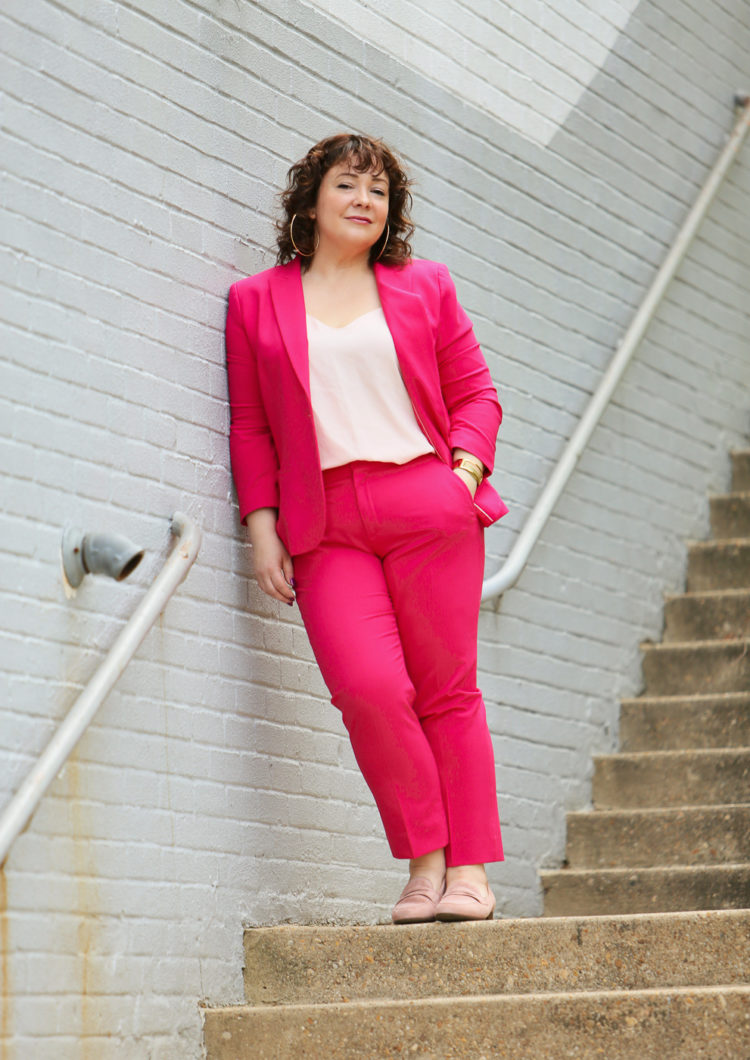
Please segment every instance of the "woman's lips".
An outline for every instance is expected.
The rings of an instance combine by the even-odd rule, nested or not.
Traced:
[[[346,219],[359,223],[370,224],[372,223],[370,219],[365,217],[353,216]]]

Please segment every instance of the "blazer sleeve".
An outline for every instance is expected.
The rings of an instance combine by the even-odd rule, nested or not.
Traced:
[[[230,459],[242,523],[252,511],[264,507],[278,508],[279,502],[278,469],[279,461],[263,402],[256,356],[248,337],[243,316],[241,300],[235,284],[230,287],[225,332],[230,414]]]
[[[490,373],[474,333],[471,321],[459,303],[454,284],[445,265],[438,266],[438,284],[440,292],[440,320],[436,353],[442,393],[449,415],[451,448],[463,448],[482,460],[489,474],[494,466],[496,437],[502,418],[502,411]]]

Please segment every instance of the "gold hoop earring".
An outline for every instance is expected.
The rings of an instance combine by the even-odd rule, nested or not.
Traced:
[[[380,251],[374,260],[378,261],[384,252],[388,244],[390,236],[390,232],[389,223],[387,219],[386,226],[386,236],[382,247]]]
[[[302,257],[312,257],[318,248],[319,242],[319,236],[316,231],[316,240],[312,251],[308,253],[302,252],[297,246],[293,237],[293,225],[297,215],[296,212],[292,217],[289,226],[289,234],[292,245],[297,254]]]

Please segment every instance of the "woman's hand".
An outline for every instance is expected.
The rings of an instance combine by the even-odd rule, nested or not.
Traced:
[[[466,486],[473,498],[478,487],[476,480],[470,473],[460,468],[455,468],[454,472]]]
[[[480,475],[484,475],[484,466],[480,459],[462,448],[455,448],[452,453],[454,461],[465,460],[473,465],[477,470]],[[469,471],[459,467],[453,469],[455,474],[463,481],[473,498],[475,494],[479,484],[476,477]]]
[[[292,560],[276,531],[276,511],[272,508],[264,508],[251,512],[247,519],[248,538],[253,550],[253,563],[255,578],[262,591],[271,597],[292,606],[295,598]]]

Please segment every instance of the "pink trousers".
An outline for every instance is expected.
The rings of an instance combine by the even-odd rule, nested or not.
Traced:
[[[503,860],[493,753],[482,697],[476,685],[477,624],[484,563],[483,532],[466,485],[437,456],[427,455],[404,465],[358,462],[324,472],[328,521],[324,538],[314,550],[294,557],[298,603],[314,652],[335,706],[341,711],[359,767],[376,800],[393,856],[408,859],[445,847],[447,866]]]

